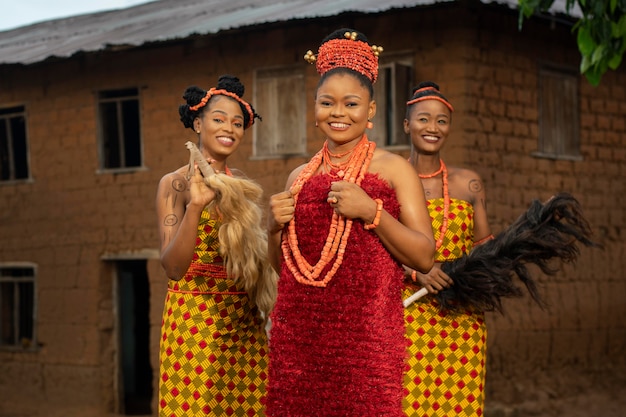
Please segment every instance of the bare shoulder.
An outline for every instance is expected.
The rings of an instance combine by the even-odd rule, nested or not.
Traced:
[[[397,184],[413,180],[419,181],[418,180],[417,174],[409,162],[403,156],[381,149],[377,149],[371,162],[369,171],[377,174],[382,178],[386,180],[395,188]]]
[[[449,178],[453,178],[456,180],[464,181],[468,181],[474,179],[482,180],[480,176],[476,171],[469,169],[460,167],[448,166],[447,169]]]
[[[448,177],[451,195],[456,195],[463,199],[475,203],[477,196],[484,196],[485,190],[483,181],[480,175],[475,171],[470,169],[457,167],[448,167]]]
[[[398,170],[402,171],[408,168],[412,168],[409,162],[403,157],[401,155],[390,152],[383,149],[376,149],[374,156],[370,165],[371,171],[386,170],[384,171],[392,170]]]
[[[186,177],[187,171],[187,166],[184,166],[176,170],[165,174],[161,179],[159,183],[159,190],[164,191],[170,190],[177,192],[185,192],[188,188],[188,181]]]
[[[307,165],[307,163],[304,163],[297,167],[291,172],[289,177],[291,178],[292,177],[295,179],[300,173]]]
[[[307,163],[305,163],[297,167],[289,174],[285,188],[285,190],[286,190],[290,189],[293,184],[298,176],[307,165]]]

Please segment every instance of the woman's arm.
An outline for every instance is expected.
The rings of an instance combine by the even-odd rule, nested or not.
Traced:
[[[199,170],[197,170],[189,183],[181,173],[175,172],[165,175],[161,180],[158,186],[156,204],[161,250],[161,263],[168,277],[174,280],[178,280],[184,276],[192,260],[196,241],[198,225],[202,211],[214,198],[215,193],[205,185]]]
[[[385,247],[398,261],[412,268],[425,273],[431,269],[434,263],[435,246],[430,219],[426,205],[423,189],[419,178],[409,163],[403,157],[384,151],[378,151],[370,166],[370,172],[376,173],[389,182],[395,190],[401,209],[398,221],[383,208],[380,213],[379,224],[370,231],[377,234]],[[369,196],[359,187],[353,184],[342,181],[332,184],[329,198],[337,197],[339,202],[333,206],[339,213],[349,218],[361,218],[366,224],[371,223],[377,214],[377,202]]]
[[[385,159],[391,159],[384,164],[388,167],[385,171],[389,175],[388,180],[394,188],[401,208],[399,220],[394,222],[389,221],[389,225],[378,230],[377,234],[387,249],[402,263],[424,273],[428,272],[434,265],[435,247],[430,216],[429,215],[422,185],[413,167],[403,158],[394,154],[386,154]],[[395,220],[388,213],[386,219]]]
[[[295,203],[294,194],[300,190],[289,191],[296,178],[305,165],[302,165],[291,173],[287,181],[285,191],[272,195],[269,200],[268,231],[268,254],[271,265],[277,273],[280,273],[283,258],[282,254],[281,243],[282,233],[284,229],[294,216],[295,210]]]
[[[478,242],[483,243],[492,237],[491,229],[488,221],[486,195],[484,185],[481,178],[476,172],[469,170],[465,170],[463,176],[468,190],[470,194],[470,198],[468,199],[472,204],[474,208],[474,225],[473,234],[475,243]]]

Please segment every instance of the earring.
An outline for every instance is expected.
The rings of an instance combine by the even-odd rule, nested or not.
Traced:
[[[200,130],[196,130],[196,133],[199,134],[200,134]]]
[[[318,123],[316,120],[315,125],[315,127],[318,127]]]
[[[366,128],[369,129],[373,129],[374,125],[373,122],[371,122],[368,118],[368,121],[366,125]]]

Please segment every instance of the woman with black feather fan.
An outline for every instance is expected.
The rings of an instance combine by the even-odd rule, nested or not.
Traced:
[[[411,136],[412,150],[410,160],[422,182],[436,242],[435,265],[426,275],[412,269],[408,271],[403,298],[407,299],[415,293],[428,295],[408,305],[405,311],[406,336],[411,342],[408,348],[408,370],[405,375],[405,396],[403,406],[406,415],[446,416],[451,415],[481,416],[483,412],[487,331],[482,310],[469,307],[459,313],[442,311],[436,295],[456,285],[442,267],[445,262],[460,258],[474,247],[493,238],[487,218],[485,193],[480,176],[475,171],[454,167],[447,167],[440,157],[440,151],[447,139],[450,130],[453,107],[440,92],[437,83],[425,82],[415,88],[412,98],[408,103],[404,129]]]
[[[424,82],[414,89],[413,95],[407,103],[407,114],[404,123],[405,132],[411,136],[412,150],[410,161],[421,178],[432,222],[437,251],[435,267],[426,274],[408,270],[404,294],[406,333],[411,343],[408,348],[408,370],[405,376],[405,396],[403,405],[406,415],[445,416],[450,415],[483,416],[487,330],[484,319],[484,311],[502,311],[502,297],[521,297],[525,292],[516,280],[523,284],[533,299],[543,307],[543,303],[527,265],[534,264],[547,274],[555,274],[558,269],[549,261],[556,259],[566,262],[575,262],[579,253],[578,243],[588,246],[597,246],[590,239],[591,231],[576,199],[566,193],[557,194],[543,204],[537,201],[509,227],[494,239],[487,220],[485,192],[478,174],[470,170],[446,166],[439,153],[449,133],[453,108],[434,82]]]

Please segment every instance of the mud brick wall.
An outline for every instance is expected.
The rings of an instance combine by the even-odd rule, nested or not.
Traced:
[[[560,191],[572,192],[581,202],[598,240],[606,246],[605,251],[584,249],[577,265],[564,267],[556,276],[539,278],[550,307],[544,312],[527,299],[506,301],[504,315],[488,313],[487,404],[516,403],[539,382],[559,392],[573,385],[591,383],[572,379],[587,372],[597,380],[624,372],[626,290],[624,249],[626,192],[626,74],[624,69],[607,74],[597,88],[580,79],[580,124],[582,161],[551,160],[536,157],[538,130],[538,67],[545,61],[577,68],[579,55],[568,28],[542,21],[528,22],[522,32],[517,31],[517,14],[505,8],[475,7],[453,4],[378,15],[350,15],[304,22],[290,22],[126,50],[91,53],[25,66],[0,66],[0,107],[23,105],[26,109],[32,181],[0,185],[0,263],[29,262],[37,263],[37,350],[0,352],[0,416],[105,416],[115,411],[117,394],[115,289],[112,258],[147,259],[150,288],[151,364],[158,370],[158,340],[166,281],[158,261],[158,242],[154,199],[157,184],[162,175],[188,162],[184,143],[195,136],[178,121],[177,109],[183,91],[190,83],[210,87],[221,73],[235,73],[247,87],[246,98],[253,98],[254,72],[257,68],[303,65],[302,55],[330,31],[341,26],[357,27],[388,52],[409,52],[415,55],[415,80],[436,80],[455,107],[452,132],[444,153],[449,165],[462,165],[480,172],[487,190],[489,219],[496,234],[517,218],[535,198],[543,200]],[[97,156],[97,91],[139,86],[144,169],[125,173],[99,172]],[[252,160],[252,132],[248,132],[244,143],[230,164],[260,182],[268,196],[283,189],[288,173],[307,158]],[[312,66],[307,69],[306,92],[289,92],[312,97],[318,78]],[[308,119],[309,154],[320,146],[312,120]],[[275,109],[256,109],[262,116]]]

